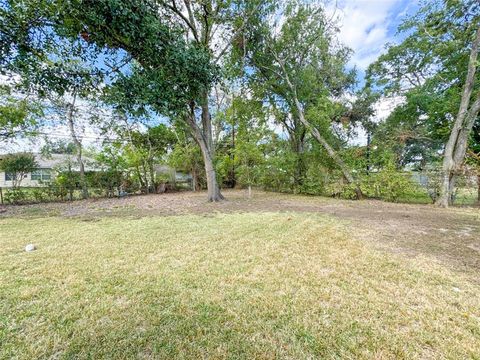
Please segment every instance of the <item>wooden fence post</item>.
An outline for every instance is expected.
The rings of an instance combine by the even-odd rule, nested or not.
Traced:
[[[0,201],[2,205],[4,204],[3,195],[3,191],[1,186],[0,189]]]

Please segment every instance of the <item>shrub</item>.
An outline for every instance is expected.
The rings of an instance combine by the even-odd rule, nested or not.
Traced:
[[[60,182],[58,182],[56,178],[55,181],[49,184],[47,190],[46,190],[49,195],[50,198],[56,198],[62,200],[64,200],[68,193],[68,189]]]
[[[39,188],[33,188],[31,191],[33,198],[36,202],[44,202],[49,200],[49,197],[48,188],[43,188],[37,187]]]
[[[5,193],[4,197],[4,201],[9,204],[20,204],[25,202],[27,198],[27,193],[23,190],[19,188],[11,188],[13,189],[8,189]]]
[[[410,173],[400,172],[390,167],[389,167],[377,173],[373,173],[368,176],[366,176],[362,182],[362,190],[366,196],[385,200],[395,202],[402,198],[410,197],[413,194],[417,194],[423,192],[419,185],[413,181]]]
[[[326,184],[325,186],[326,181],[325,172],[320,167],[316,166],[312,166],[308,168],[306,173],[302,184],[299,189],[300,193],[311,195],[321,195],[325,194],[326,190]]]
[[[338,180],[330,182],[326,185],[325,190],[327,196],[336,197],[344,199],[348,199],[350,200],[357,199],[357,195],[355,191],[356,185],[347,183],[342,180]]]

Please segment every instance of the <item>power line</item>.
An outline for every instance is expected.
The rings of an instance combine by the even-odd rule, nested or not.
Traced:
[[[70,134],[57,133],[53,132],[31,132],[21,131],[17,131],[13,133],[20,135],[20,134],[27,135],[41,135],[49,137],[64,138],[71,138]],[[108,142],[123,141],[122,139],[115,139],[99,136],[81,135],[77,135],[77,138],[89,140],[93,140],[104,141]]]

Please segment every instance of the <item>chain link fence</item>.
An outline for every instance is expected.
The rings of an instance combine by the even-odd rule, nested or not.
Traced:
[[[456,174],[456,183],[455,190],[453,194],[453,203],[456,205],[467,205],[471,206],[480,204],[480,171],[474,169],[464,168]],[[440,169],[429,169],[407,173],[406,176],[411,176],[415,183],[419,185],[430,199],[432,203],[436,201],[440,194],[440,189],[442,181],[443,173]]]

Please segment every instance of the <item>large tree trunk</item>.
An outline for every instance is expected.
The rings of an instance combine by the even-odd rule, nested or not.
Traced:
[[[208,201],[214,202],[219,201],[224,199],[221,193],[216,177],[216,173],[214,165],[215,151],[213,141],[212,126],[209,108],[209,90],[208,86],[201,95],[201,128],[196,122],[194,112],[194,105],[190,104],[190,112],[187,116],[187,120],[196,141],[200,147],[204,161],[206,173],[208,194]],[[214,53],[217,49],[212,46],[212,32],[214,32],[216,20],[210,1],[205,2],[202,7],[204,11],[202,15],[197,17],[197,13],[190,0],[184,0],[185,8],[179,8],[175,3],[174,7],[167,5],[168,10],[172,11],[179,16],[180,20],[186,24],[192,36],[194,41],[202,47],[209,49]],[[218,54],[215,59],[215,63],[224,55],[231,43],[228,43]],[[248,23],[244,20],[244,24],[239,28],[241,29]]]
[[[215,202],[223,200],[224,198],[220,191],[217,181],[216,176],[216,172],[214,166],[213,160],[209,149],[208,149],[206,141],[202,137],[197,141],[200,146],[205,165],[207,183],[207,187],[208,195],[207,200],[211,202]]]
[[[193,108],[187,117],[187,121],[190,126],[195,139],[201,150],[205,166],[207,185],[207,192],[208,190],[207,200],[211,202],[215,202],[223,200],[224,198],[220,191],[219,185],[217,183],[215,167],[214,166],[212,150],[209,146],[211,143],[211,130],[210,132],[200,129],[195,120]],[[202,122],[206,121],[208,123],[211,123],[209,117],[209,112],[205,117],[204,110],[208,111],[208,105],[202,105]],[[209,128],[207,123],[207,130]],[[205,123],[202,124],[204,127]]]
[[[476,31],[476,36],[471,49],[466,80],[463,91],[460,105],[458,113],[448,141],[445,148],[442,169],[442,183],[440,196],[436,203],[440,206],[448,207],[451,202],[453,189],[451,185],[457,172],[464,161],[468,138],[476,118],[480,109],[480,91],[474,103],[470,107],[470,103],[475,80],[475,76],[477,64],[478,50],[480,43],[480,27]]]
[[[82,198],[86,200],[89,196],[87,183],[85,175],[85,170],[83,161],[82,156],[82,144],[78,139],[75,132],[74,123],[74,113],[76,97],[76,93],[74,93],[72,103],[70,103],[68,108],[67,119],[71,136],[76,148],[77,156],[77,160],[79,167],[81,187],[82,187]]]
[[[215,6],[214,1],[204,1],[198,2],[198,7],[194,5],[191,0],[184,0],[182,5],[178,2],[161,1],[162,7],[170,13],[176,15],[178,21],[184,24],[188,30],[190,39],[201,47],[210,50],[212,54],[216,54],[212,60],[216,65],[224,57],[235,39],[242,33],[249,22],[249,17],[257,12],[261,7],[262,3],[260,1],[250,13],[245,13],[242,23],[236,26],[230,40],[220,48],[218,48],[215,39],[215,32],[224,20],[222,16],[219,16],[219,12],[222,8],[221,1],[217,1]],[[199,128],[195,121],[195,118],[186,120],[191,128],[197,142],[201,148],[207,174],[208,201],[218,201],[223,199],[217,181],[213,161],[215,157],[215,152],[212,134],[212,127],[208,105],[208,101],[209,89],[207,88],[202,95],[202,129]]]
[[[202,95],[202,103],[201,107],[202,111],[201,115],[202,121],[202,127],[203,133],[207,146],[213,159],[214,156],[214,151],[212,131],[211,117],[210,114],[208,100],[208,92],[204,91]]]
[[[478,116],[480,109],[480,92],[478,92],[477,96],[470,108],[465,119],[464,126],[461,128],[453,157],[454,162],[457,164],[462,164],[465,158],[468,144],[468,140],[474,124]]]

